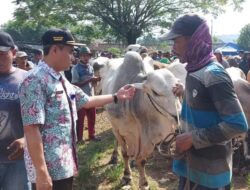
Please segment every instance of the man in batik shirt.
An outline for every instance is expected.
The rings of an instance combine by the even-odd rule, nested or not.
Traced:
[[[83,107],[88,108],[102,105],[132,98],[136,89],[130,86],[125,86],[118,90],[117,94],[109,95],[94,96],[90,97],[84,93],[81,89],[71,84],[60,72],[68,69],[71,64],[75,45],[80,45],[75,42],[70,32],[62,29],[54,29],[46,31],[42,38],[44,54],[44,60],[33,70],[29,74],[24,80],[20,88],[20,96],[22,117],[25,135],[27,140],[28,152],[25,157],[29,177],[33,184],[33,189],[40,190],[72,190],[73,177],[77,172],[78,168],[76,152],[76,130],[77,110]]]

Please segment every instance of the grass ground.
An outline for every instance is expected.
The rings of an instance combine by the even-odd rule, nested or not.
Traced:
[[[101,112],[97,114],[96,133],[103,139],[99,142],[88,142],[88,141],[84,144],[78,146],[79,166],[80,164],[79,174],[74,183],[74,190],[121,190],[122,188],[120,182],[123,172],[123,164],[121,156],[119,158],[119,163],[116,165],[109,165],[108,163],[111,157],[114,145],[114,137],[112,133],[111,126],[106,116],[106,112]],[[154,152],[151,158],[148,159],[146,166],[146,171],[150,187],[151,190],[176,190],[178,181],[176,177],[171,173],[171,169],[170,164],[165,158],[161,156],[156,152]],[[233,184],[235,190],[245,190],[250,189],[250,177],[247,178],[239,176],[235,176]],[[132,171],[133,180],[131,190],[138,190],[138,173],[135,167]],[[87,137],[87,132],[85,129],[84,136]]]

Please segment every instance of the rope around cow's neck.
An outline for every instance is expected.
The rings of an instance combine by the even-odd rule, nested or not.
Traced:
[[[175,99],[175,106],[177,118],[177,129],[181,130],[180,117],[178,110],[178,103],[180,100],[177,96]]]
[[[175,106],[177,117],[177,129],[173,132],[169,134],[161,141],[159,145],[156,146],[158,150],[159,153],[163,156],[169,159],[170,158],[177,157],[177,155],[175,154],[171,154],[171,147],[175,141],[176,140],[176,136],[181,133],[181,127],[179,114],[178,109],[178,101],[180,101],[178,97],[176,97],[175,102]],[[167,153],[165,153],[163,152],[161,146],[162,148],[163,142],[166,147],[167,145]],[[178,157],[182,156],[183,155],[178,155]]]
[[[174,142],[175,142],[176,138],[176,136],[182,132],[182,128],[181,127],[179,114],[178,109],[178,101],[180,101],[180,100],[177,96],[175,100],[175,105],[177,116],[177,128],[174,133],[171,133],[166,136],[157,147],[158,151],[162,156],[167,157],[167,159],[174,158],[180,159],[181,158],[184,156],[186,156],[186,154],[181,154],[177,155],[175,152],[175,154],[171,154],[171,150],[170,149]],[[184,188],[184,190],[192,190],[196,190],[196,189],[198,185],[197,183],[190,189],[190,180],[187,176],[186,182]],[[162,149],[161,147],[164,142],[168,143],[167,144],[167,154],[163,153]],[[189,159],[188,155],[187,158],[188,159]]]

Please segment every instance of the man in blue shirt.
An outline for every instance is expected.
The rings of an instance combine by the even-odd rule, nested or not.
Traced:
[[[90,60],[92,54],[88,47],[82,47],[79,52],[80,56],[80,63],[76,64],[72,69],[72,83],[75,85],[79,86],[88,96],[92,96],[94,95],[93,88],[93,84],[96,82],[100,81],[100,77],[95,77],[94,75],[94,71],[93,67],[89,64],[89,60]],[[78,143],[82,143],[84,142],[83,138],[84,120],[85,116],[87,116],[88,123],[88,127],[89,139],[95,141],[99,141],[100,139],[99,138],[95,136],[95,129],[96,113],[96,109],[94,106],[93,108],[85,109],[84,108],[78,111],[77,131]]]
[[[29,184],[25,167],[23,156],[23,152],[25,144],[23,128],[20,109],[20,104],[18,94],[18,89],[20,84],[26,75],[26,71],[15,67],[12,65],[16,52],[15,46],[13,40],[10,35],[4,32],[0,32],[0,189],[7,190],[26,190],[30,189],[30,184]]]

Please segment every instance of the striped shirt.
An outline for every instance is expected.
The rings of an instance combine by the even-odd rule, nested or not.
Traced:
[[[219,188],[230,184],[232,175],[232,152],[231,139],[234,137],[247,131],[248,128],[246,119],[241,106],[233,88],[233,85],[231,79],[223,67],[218,62],[213,62],[196,71],[188,73],[186,79],[186,88],[182,111],[181,115],[182,119],[182,126],[185,131],[192,131],[193,147],[188,151],[183,159],[175,160],[173,166],[173,170],[177,175],[185,177],[198,184],[211,188]]]

